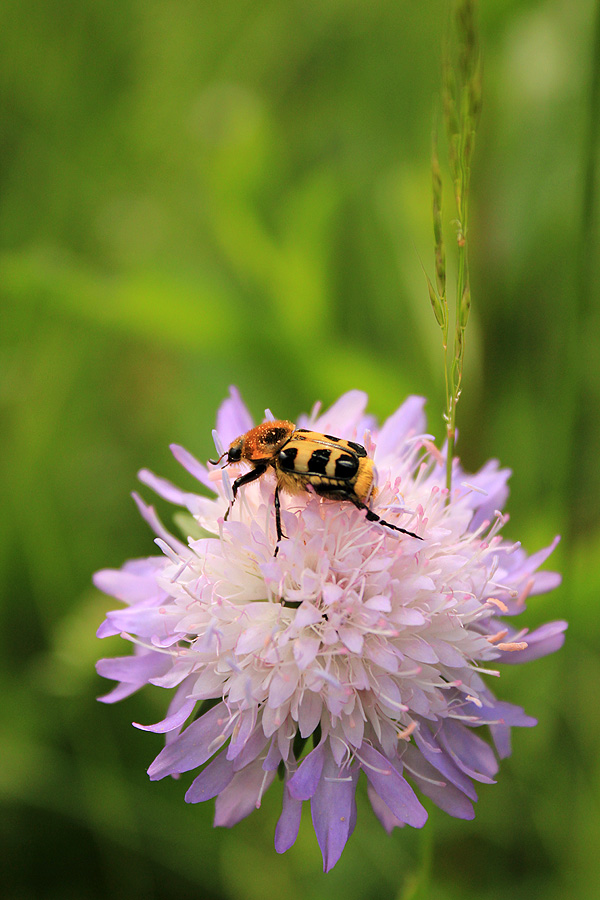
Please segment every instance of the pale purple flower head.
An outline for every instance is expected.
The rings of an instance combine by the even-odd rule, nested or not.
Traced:
[[[103,570],[95,575],[95,585],[127,605],[107,615],[98,636],[120,634],[134,644],[134,654],[98,663],[100,674],[119,683],[104,700],[117,701],[149,683],[174,690],[165,720],[139,728],[166,734],[166,745],[148,769],[151,780],[196,770],[185,799],[192,803],[216,797],[215,825],[232,826],[261,804],[263,793],[279,775],[282,782],[282,813],[274,833],[278,853],[294,845],[303,801],[308,801],[326,872],[337,862],[356,822],[355,791],[362,769],[373,810],[387,831],[401,825],[424,826],[427,816],[415,788],[452,816],[472,819],[476,782],[492,783],[501,758],[510,754],[510,727],[536,724],[520,708],[496,699],[483,676],[498,675],[500,664],[525,662],[558,650],[564,641],[565,622],[554,622],[530,632],[509,623],[524,610],[527,596],[552,590],[560,581],[558,574],[537,571],[557,543],[529,557],[517,545],[501,538],[508,472],[492,461],[468,478],[455,461],[451,498],[445,488],[445,458],[425,432],[424,399],[412,396],[379,428],[365,412],[366,396],[352,390],[325,413],[299,419],[297,424],[365,444],[376,465],[379,492],[370,505],[379,516],[421,536],[422,541],[371,522],[351,503],[321,499],[313,492],[281,497],[284,538],[275,557],[274,476],[268,473],[242,488],[225,522],[231,488],[219,468],[204,466],[178,445],[172,448],[176,458],[214,497],[185,492],[144,470],[139,478],[165,499],[187,509],[201,533],[182,541],[165,530],[153,508],[136,499],[142,514],[154,530],[161,555],[126,563],[121,570]],[[224,447],[254,424],[234,389],[217,414],[217,433]],[[493,747],[477,730],[489,725]]]

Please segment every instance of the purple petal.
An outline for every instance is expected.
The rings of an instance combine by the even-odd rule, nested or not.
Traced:
[[[518,664],[537,659],[555,652],[563,645],[565,638],[564,633],[568,626],[567,622],[558,620],[544,625],[523,637],[527,644],[527,648],[522,650],[508,651],[500,651],[501,655],[496,661],[505,664]]]
[[[135,722],[132,724],[137,728],[141,730],[157,733],[166,733],[181,727],[193,711],[197,703],[196,699],[187,699],[172,713],[159,723],[145,726]]]
[[[374,812],[380,822],[389,835],[392,831],[394,827],[404,827],[406,823],[400,820],[394,815],[386,804],[376,792],[369,782],[367,788],[368,797]]]
[[[233,761],[235,770],[238,771],[255,760],[262,752],[269,740],[265,734],[260,724],[247,741],[241,753]],[[270,767],[263,763],[267,760],[262,759],[264,771],[270,770]]]
[[[414,735],[416,745],[423,756],[445,779],[453,784],[473,801],[477,801],[477,794],[471,781],[454,763],[447,754],[439,745],[426,726],[422,724]]]
[[[191,453],[181,446],[176,444],[171,444],[170,448],[176,460],[195,478],[201,483],[213,491],[215,491],[215,484],[205,466],[197,460]]]
[[[531,727],[537,724],[535,719],[527,715],[521,707],[505,702],[497,700],[489,695],[489,703],[483,696],[481,707],[469,701],[463,705],[463,713],[467,716],[477,717],[478,724],[487,724],[491,725],[504,724],[508,726]]]
[[[325,743],[323,741],[305,757],[300,766],[288,782],[288,788],[292,796],[299,800],[308,800],[314,795],[319,783],[323,769],[325,753]]]
[[[491,736],[498,755],[500,759],[504,759],[510,756],[512,751],[511,742],[511,731],[510,727],[504,724],[494,724],[489,726]],[[537,724],[536,720],[532,720],[532,724]]]
[[[178,738],[163,749],[149,767],[148,772],[151,780],[157,780],[168,775],[178,774],[200,766],[212,756],[231,731],[232,727],[230,716],[224,703],[219,703],[186,728]]]
[[[282,812],[277,824],[275,834],[275,846],[276,852],[281,853],[285,852],[295,843],[298,833],[301,819],[302,805],[302,801],[297,799],[291,795],[286,784],[283,791]]]
[[[125,609],[112,611],[107,614],[106,620],[99,629],[96,635],[100,638],[124,632],[146,638],[160,640],[171,638],[174,643],[177,639],[177,634],[182,632],[178,625],[182,618],[182,612],[176,607],[172,606],[168,608],[157,606],[153,601],[152,605],[136,605]]]
[[[371,746],[363,743],[359,756],[362,768],[375,791],[398,819],[414,827],[422,827],[427,819],[427,813],[417,798],[413,790],[405,779],[395,768],[391,762]]]
[[[343,437],[347,435],[351,436],[356,430],[363,416],[368,400],[367,394],[359,390],[351,390],[343,395],[326,411],[316,419],[313,427],[318,430],[322,430],[337,436]]]
[[[327,753],[323,768],[323,772],[316,791],[311,801],[311,810],[313,825],[322,854],[325,872],[329,872],[339,859],[352,830],[355,819],[355,794],[359,768],[356,764],[350,768],[339,768],[330,753]]]
[[[168,708],[167,718],[175,717],[176,713],[189,702],[188,698],[191,689],[197,680],[193,677],[190,679],[184,679],[176,690]],[[166,743],[171,743],[177,738],[187,718],[166,732]]]
[[[543,572],[538,572],[533,576],[534,582],[529,592],[530,595],[536,595],[549,592],[561,584],[562,580],[562,577],[559,573],[551,571],[541,571]]]
[[[217,416],[216,431],[226,447],[239,436],[243,435],[252,428],[254,423],[250,414],[242,400],[237,388],[231,385],[229,397],[221,404]]]
[[[147,505],[137,493],[133,491],[132,496],[143,518],[150,526],[156,535],[159,537],[178,554],[189,555],[188,548],[180,541],[176,538],[164,527],[157,514],[154,507]]]
[[[107,694],[98,698],[102,703],[114,703],[129,696],[146,685],[152,678],[159,677],[169,670],[171,663],[170,658],[164,654],[158,653],[138,651],[132,656],[100,659],[96,665],[97,672],[103,677],[114,679],[122,682]]]
[[[159,496],[171,503],[182,506],[186,506],[188,496],[194,496],[178,488],[169,481],[156,475],[148,469],[143,469],[138,472],[138,479],[144,484],[149,487]]]
[[[475,814],[472,804],[465,794],[451,783],[440,781],[439,774],[434,767],[429,764],[414,745],[409,745],[403,753],[402,760],[410,772],[410,776],[422,793],[429,797],[438,807],[454,817],[469,820],[474,818]]]
[[[110,704],[117,702],[130,696],[146,684],[128,684],[123,682],[119,684],[106,694],[97,698],[99,702]]]
[[[117,629],[112,620],[107,618],[99,627],[96,633],[96,637],[100,639],[121,634],[122,629]]]
[[[108,658],[100,659],[96,665],[97,672],[103,677],[139,686],[145,685],[152,678],[159,677],[165,674],[171,666],[172,660],[168,655],[161,653],[156,653],[151,652],[139,653],[124,657]]]
[[[278,768],[279,764],[282,760],[282,753],[277,740],[277,736],[275,736],[270,739],[271,742],[266,756],[263,761],[262,766],[265,771],[271,771]]]
[[[231,781],[235,774],[232,762],[226,758],[223,752],[215,757],[193,781],[185,795],[185,801],[189,803],[196,803],[211,799],[221,793]]]
[[[119,570],[113,569],[104,569],[95,573],[93,577],[93,583],[99,590],[123,602],[130,604],[151,600],[161,601],[168,596],[156,583],[156,577],[169,562],[162,557],[152,557],[145,559],[130,561]]]
[[[471,778],[482,783],[494,783],[492,776],[498,771],[498,763],[490,746],[472,730],[447,717],[443,722],[438,733],[440,741],[458,767]]]
[[[404,402],[397,411],[390,416],[383,424],[377,436],[377,444],[375,456],[376,462],[383,466],[388,458],[397,456],[399,452],[404,449],[403,445],[407,437],[424,433],[426,428],[426,421],[424,413],[425,398],[411,394]]]
[[[543,548],[530,556],[525,556],[525,554],[515,555],[513,559],[521,561],[513,568],[510,567],[511,557],[506,558],[509,570],[510,583],[515,584],[524,581],[534,573],[549,557],[556,547],[560,540],[560,536],[556,536],[548,547]]]
[[[219,795],[216,800],[214,826],[232,827],[260,806],[262,796],[275,777],[275,772],[265,772],[258,762],[237,773],[227,786]]]
[[[478,473],[472,474],[459,473],[457,480],[473,486],[477,489],[469,494],[470,487],[460,485],[459,495],[467,494],[464,502],[475,511],[468,527],[469,531],[476,531],[485,520],[492,521],[495,511],[503,508],[509,493],[507,482],[512,473],[510,469],[498,469],[498,460],[489,460]],[[479,491],[485,491],[482,495]]]
[[[255,727],[256,721],[256,710],[252,708],[241,713],[233,730],[233,735],[227,750],[227,758],[231,760],[235,759],[242,751],[246,745]],[[264,739],[266,744],[266,736]]]

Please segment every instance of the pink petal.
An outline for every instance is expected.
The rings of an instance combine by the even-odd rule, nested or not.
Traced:
[[[294,658],[300,671],[304,671],[313,662],[321,647],[321,641],[317,638],[302,637],[296,640],[293,648]]]
[[[270,708],[275,709],[279,707],[292,696],[298,683],[299,675],[299,670],[297,665],[283,665],[276,670],[271,681],[267,703]]]
[[[298,712],[298,725],[301,736],[306,738],[312,735],[320,721],[323,708],[323,702],[319,693],[308,690],[304,693]]]

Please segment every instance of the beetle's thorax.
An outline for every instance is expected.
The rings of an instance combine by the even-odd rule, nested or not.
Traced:
[[[244,460],[251,462],[266,461],[272,459],[290,438],[295,430],[295,425],[287,420],[274,420],[265,422],[249,431],[232,442],[228,454],[228,462],[232,463]]]

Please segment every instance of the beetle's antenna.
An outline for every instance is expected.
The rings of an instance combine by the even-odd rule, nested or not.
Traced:
[[[224,449],[219,435],[216,429],[213,429],[212,434],[213,439],[218,456],[218,459],[216,460],[209,459],[208,462],[216,466],[226,454],[228,452]]]
[[[225,456],[226,456],[228,451],[224,451],[216,460],[210,459],[209,458],[208,462],[213,465],[218,465],[223,458]]]

